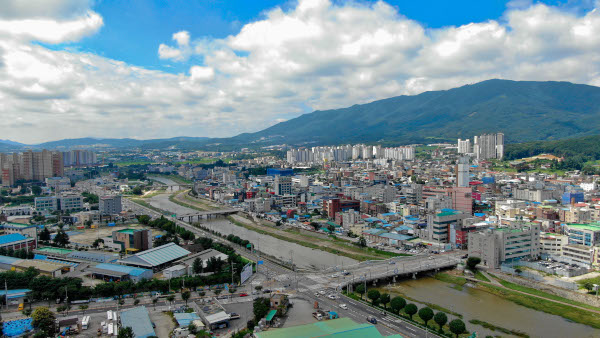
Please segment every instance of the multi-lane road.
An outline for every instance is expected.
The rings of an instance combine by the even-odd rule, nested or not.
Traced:
[[[424,271],[446,266],[450,263],[456,264],[457,257],[450,255],[400,257],[382,261],[373,261],[365,262],[344,268],[350,275],[343,275],[337,266],[324,271],[311,273],[296,273],[265,258],[241,248],[235,248],[238,253],[252,260],[261,260],[265,263],[258,268],[274,283],[280,287],[274,289],[291,292],[293,296],[303,298],[312,302],[318,301],[321,309],[336,311],[340,316],[352,318],[355,322],[366,322],[367,316],[374,316],[378,319],[377,329],[384,335],[400,334],[405,337],[419,337],[436,336],[436,334],[424,330],[410,323],[389,315],[383,316],[381,311],[373,308],[361,302],[355,301],[340,294],[341,287],[351,283],[386,277],[391,274],[401,274],[416,271]],[[129,209],[141,214],[147,214],[158,218],[163,214],[128,200],[123,200],[124,205]],[[188,223],[179,220],[173,219],[176,224],[189,230],[200,236],[209,237],[216,241],[224,242],[222,238],[197,228]],[[325,296],[318,296],[314,295],[322,290],[326,290],[326,295],[333,294],[337,296],[333,301]],[[347,310],[339,307],[342,303],[347,305]]]

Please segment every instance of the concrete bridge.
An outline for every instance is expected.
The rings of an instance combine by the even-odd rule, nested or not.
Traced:
[[[347,270],[348,275],[343,278],[341,272],[337,278],[332,278],[332,284],[339,290],[347,286],[351,292],[354,284],[372,282],[374,286],[377,282],[390,279],[392,282],[396,282],[396,278],[401,277],[410,277],[414,279],[418,276],[433,272],[437,272],[443,269],[454,268],[461,260],[450,256],[415,256],[408,258],[401,258],[384,261],[385,263],[372,264],[359,267],[351,270]]]
[[[191,214],[187,214],[177,215],[178,220],[190,223],[194,222],[195,219],[199,222],[203,219],[209,219],[216,218],[221,216],[225,216],[237,213],[240,210],[232,209],[219,209],[221,210],[208,211],[195,213]]]

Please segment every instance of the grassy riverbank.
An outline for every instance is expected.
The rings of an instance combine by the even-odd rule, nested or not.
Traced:
[[[361,261],[377,259],[386,259],[392,256],[400,256],[400,254],[389,253],[390,255],[367,250],[366,248],[360,248],[348,242],[342,243],[331,238],[323,238],[296,233],[289,233],[283,230],[275,229],[272,231],[267,230],[265,226],[251,225],[237,220],[231,216],[227,216],[228,220],[236,225],[258,233],[273,237],[310,248],[320,250]]]
[[[477,319],[473,319],[468,322],[475,325],[479,325],[489,330],[502,332],[502,333],[519,337],[523,337],[526,338],[530,337],[529,335],[523,332],[515,330],[508,329],[494,325],[494,324],[483,321]]]

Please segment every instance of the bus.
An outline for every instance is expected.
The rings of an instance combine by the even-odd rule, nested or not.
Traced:
[[[88,329],[90,318],[90,316],[84,316],[82,320],[82,329],[86,330],[87,329]]]

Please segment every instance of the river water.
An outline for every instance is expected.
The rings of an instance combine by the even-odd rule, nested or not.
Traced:
[[[600,337],[600,331],[585,325],[571,322],[559,316],[549,314],[524,307],[487,292],[465,286],[461,291],[450,287],[453,285],[428,277],[411,280],[406,280],[387,286],[380,287],[393,295],[395,291],[420,301],[436,304],[455,312],[464,315],[463,319],[469,330],[478,332],[478,337],[485,337],[486,335],[508,337],[505,334],[488,330],[478,325],[467,323],[472,319],[477,319],[493,324],[497,326],[524,332],[533,337],[575,337],[579,338],[594,337]],[[449,314],[449,321],[455,318]]]
[[[258,250],[267,254],[288,262],[292,260],[295,265],[302,268],[311,267],[322,269],[337,265],[342,266],[352,265],[358,263],[356,260],[342,256],[319,250],[309,248],[270,236],[261,234],[236,225],[225,219],[216,219],[208,221],[202,220],[202,225],[225,235],[233,234],[254,244]],[[177,214],[182,214],[195,213],[195,210],[179,205],[170,201],[168,194],[159,194],[147,200],[153,206]]]

